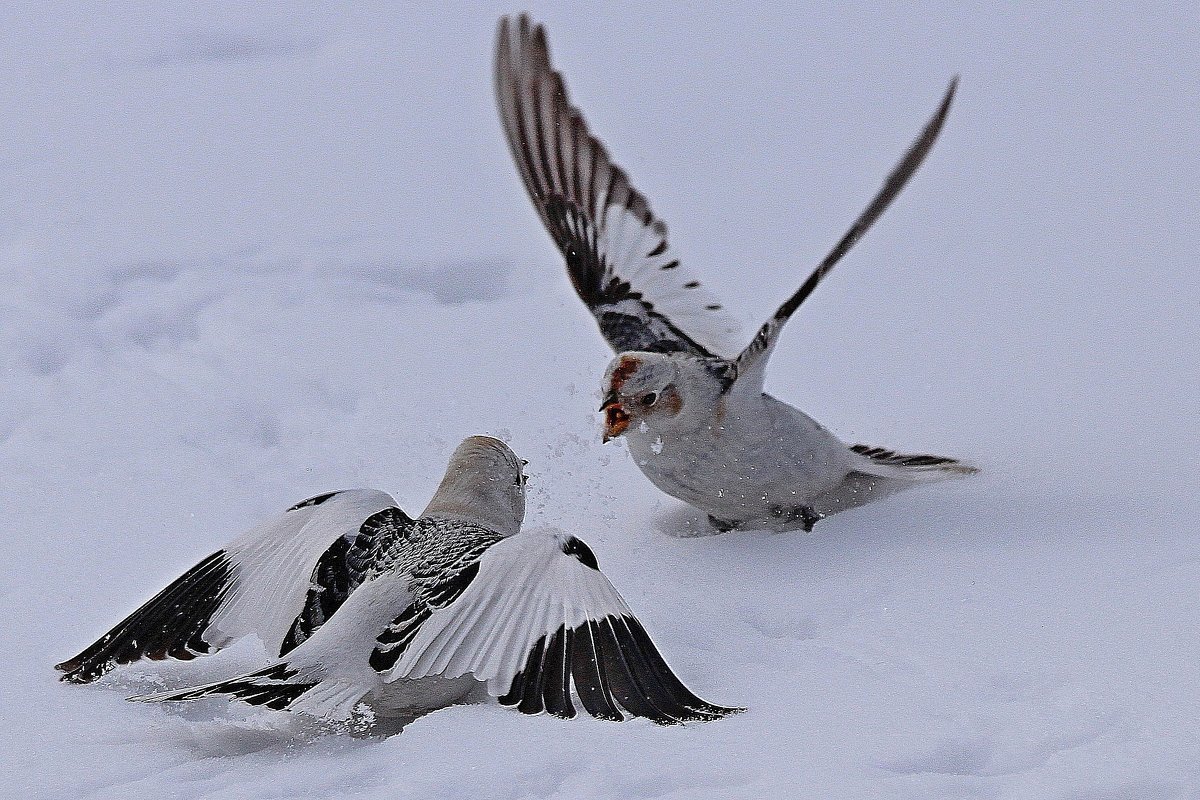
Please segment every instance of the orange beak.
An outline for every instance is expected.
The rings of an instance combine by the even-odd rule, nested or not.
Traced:
[[[600,409],[605,415],[605,426],[602,440],[605,443],[623,434],[630,424],[630,417],[619,402],[615,400],[607,403]]]

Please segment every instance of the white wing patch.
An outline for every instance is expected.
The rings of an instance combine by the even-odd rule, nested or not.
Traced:
[[[366,518],[396,503],[386,492],[371,490],[352,490],[338,493],[318,505],[296,508],[245,533],[225,548],[234,564],[236,580],[205,634],[206,638],[218,645],[251,634],[257,635],[272,655],[277,655],[294,620],[303,608],[313,569],[321,556],[338,537],[356,534]]]
[[[598,250],[604,255],[610,281],[614,278],[629,284],[631,291],[638,293],[659,313],[715,355],[731,357],[741,349],[740,326],[724,309],[718,299],[683,267],[667,242],[666,226],[660,220],[645,224],[630,210],[610,205],[604,215],[605,222],[598,236]],[[621,305],[637,301],[625,299],[608,307],[621,312]]]
[[[550,529],[533,529],[493,545],[482,557],[478,574],[457,601],[431,615],[395,666],[383,676],[386,682],[437,676],[447,679],[469,674],[486,683],[489,693],[526,714],[547,713],[569,718],[576,714],[571,690],[587,712],[599,718],[622,720],[621,711],[665,724],[696,720],[712,720],[740,710],[711,705],[692,694],[674,675],[619,594],[598,569],[592,552],[575,538]]]
[[[190,569],[73,658],[56,665],[67,682],[84,683],[94,681],[114,667],[144,659],[188,659],[213,652],[246,635],[255,634],[275,656],[296,617],[302,611],[315,565],[339,537],[355,535],[365,518],[379,509],[394,505],[391,497],[383,492],[360,490],[331,493],[315,497],[252,529]]]
[[[603,335],[615,351],[684,352],[707,358],[739,351],[735,327],[712,297],[702,292],[698,281],[683,272],[678,258],[668,252],[666,225],[653,214],[645,197],[633,186],[626,173],[611,160],[603,143],[590,132],[579,111],[571,105],[563,77],[552,66],[544,29],[523,15],[516,19],[502,18],[498,31],[495,64],[496,98],[501,120],[518,171],[535,208],[566,261],[567,270],[576,291],[598,321]],[[627,301],[642,304],[629,308]]]
[[[563,625],[576,626],[590,618],[601,619],[609,614],[630,614],[625,603],[599,571],[587,569],[576,560],[563,556],[558,532],[533,529],[499,543],[484,554],[478,575],[456,603],[433,614],[385,680],[433,676],[453,677],[467,673],[488,682],[488,691],[497,697],[508,691],[511,681],[523,665],[534,642]]]

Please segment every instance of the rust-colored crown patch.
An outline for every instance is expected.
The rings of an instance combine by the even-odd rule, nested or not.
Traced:
[[[641,364],[640,360],[634,356],[622,356],[612,375],[610,387],[614,392],[619,391],[625,383],[639,367]]]

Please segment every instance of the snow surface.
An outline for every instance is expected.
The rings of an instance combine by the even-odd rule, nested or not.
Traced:
[[[814,534],[697,536],[693,517],[647,483],[620,444],[600,445],[597,382],[609,356],[520,189],[492,108],[490,63],[494,22],[509,6],[443,3],[426,10],[206,2],[198,4],[5,4],[0,11],[0,60],[7,110],[0,118],[0,630],[0,791],[15,798],[327,798],[1179,798],[1200,796],[1200,548],[1197,543],[1198,148],[1195,5],[1093,9],[829,6],[800,11],[543,6],[556,57],[586,115],[672,228],[672,243],[751,332],[843,231],[930,112],[952,73],[964,79],[945,133],[913,184],[790,325],[773,359],[768,388],[854,441],[970,458],[986,470],[974,480],[913,491],[823,522]],[[501,435],[532,464],[530,522],[563,525],[587,541],[682,677],[705,698],[750,709],[718,724],[677,728],[526,717],[498,707],[458,707],[430,715],[387,739],[337,736],[277,714],[223,703],[176,709],[126,703],[133,690],[212,679],[265,658],[251,641],[211,659],[122,669],[97,687],[63,686],[51,670],[191,564],[263,517],[324,489],[379,486],[419,511],[457,441],[473,432]]]

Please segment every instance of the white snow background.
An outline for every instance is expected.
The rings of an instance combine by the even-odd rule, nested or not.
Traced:
[[[1029,798],[1158,800],[1200,797],[1200,550],[1197,533],[1199,83],[1195,70],[1200,13],[1193,4],[1093,8],[827,5],[794,11],[540,4],[557,62],[586,117],[671,227],[673,246],[752,332],[840,236],[926,119],[953,73],[962,89],[940,141],[906,192],[792,321],[773,359],[768,388],[853,441],[968,458],[985,469],[976,479],[920,489],[825,521],[812,534],[689,536],[688,514],[644,480],[620,444],[599,443],[598,381],[609,355],[524,195],[495,118],[490,75],[494,25],[508,5],[441,3],[427,7],[211,3],[5,4],[0,13],[0,544],[0,792],[20,798]],[[424,717],[393,738],[353,738],[310,729],[284,715],[225,702],[170,709],[125,702],[133,691],[224,676],[266,658],[252,641],[207,660],[126,667],[90,688],[61,685],[50,665],[78,651],[183,570],[258,520],[319,491],[360,486],[388,489],[412,513],[426,502],[455,443],[474,432],[501,436],[532,463],[530,522],[561,525],[585,539],[684,680],[706,699],[750,709],[720,723],[675,728],[524,716],[497,706],[460,706]]]

